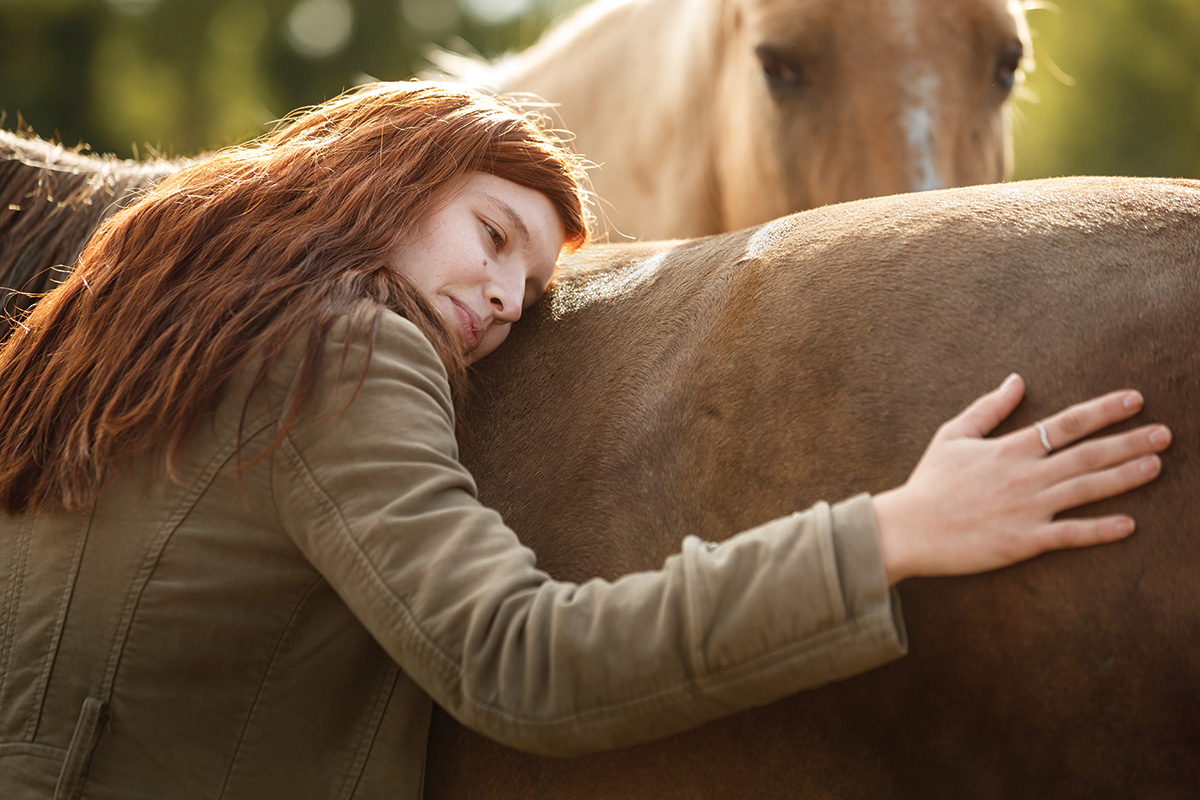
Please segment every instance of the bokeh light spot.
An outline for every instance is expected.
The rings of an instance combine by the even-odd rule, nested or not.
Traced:
[[[286,30],[288,41],[299,54],[309,58],[322,58],[336,53],[345,48],[350,41],[354,25],[354,12],[348,0],[302,0],[292,11],[287,19]]]
[[[514,20],[529,10],[532,4],[532,0],[460,0],[460,4],[468,15],[483,24],[496,25]]]

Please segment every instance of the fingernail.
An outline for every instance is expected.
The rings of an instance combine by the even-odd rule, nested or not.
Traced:
[[[1125,517],[1117,520],[1115,525],[1119,534],[1122,535],[1129,535],[1135,530],[1135,523],[1133,519],[1128,517]]]
[[[1155,475],[1160,471],[1161,465],[1161,460],[1156,456],[1151,455],[1143,459],[1139,465],[1143,473],[1147,475]]]
[[[1140,393],[1135,391],[1126,396],[1123,402],[1125,409],[1134,409],[1139,408],[1143,405],[1144,400]]]
[[[1152,445],[1156,447],[1163,448],[1170,444],[1171,438],[1169,431],[1166,429],[1156,429],[1151,433],[1149,438]]]

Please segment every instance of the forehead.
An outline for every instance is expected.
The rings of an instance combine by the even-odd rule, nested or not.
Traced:
[[[459,182],[454,196],[473,210],[489,214],[492,223],[502,226],[507,239],[515,246],[528,251],[531,258],[548,262],[544,268],[552,270],[565,241],[564,226],[556,210],[547,196],[533,189],[496,176],[472,172]]]
[[[747,34],[755,35],[797,36],[807,34],[838,39],[854,38],[877,42],[932,38],[948,29],[962,29],[983,24],[1015,24],[1022,15],[1022,0],[735,0],[734,4],[748,23]]]
[[[452,186],[450,192],[452,198],[463,198],[481,202],[514,212],[521,217],[521,221],[532,233],[532,226],[537,223],[552,222],[562,227],[555,209],[547,196],[533,189],[493,175],[481,173],[469,173]]]

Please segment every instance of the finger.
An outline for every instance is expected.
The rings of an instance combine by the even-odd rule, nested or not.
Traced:
[[[1170,430],[1162,424],[1153,424],[1125,432],[1083,442],[1055,454],[1047,459],[1047,477],[1055,483],[1080,475],[1101,470],[1133,460],[1142,456],[1163,451],[1169,446],[1172,438]]]
[[[944,434],[954,437],[982,438],[988,434],[1010,415],[1022,399],[1025,388],[1023,379],[1014,372],[1008,376],[998,388],[978,398],[965,409],[941,427]]]
[[[1154,479],[1161,472],[1162,462],[1158,455],[1147,455],[1101,471],[1088,473],[1061,482],[1045,490],[1042,495],[1055,513],[1117,495],[1143,485]]]
[[[1043,527],[1037,534],[1037,545],[1040,553],[1061,549],[1086,547],[1120,540],[1129,536],[1135,529],[1134,519],[1126,515],[1114,515],[1096,518],[1071,518],[1056,520]]]
[[[1054,451],[1063,449],[1077,441],[1108,426],[1131,417],[1140,411],[1144,404],[1141,393],[1133,390],[1120,390],[1074,405],[1049,417],[1042,421],[1046,440]],[[1042,434],[1035,425],[1022,429],[1014,434],[1021,437],[1029,452],[1047,452]]]

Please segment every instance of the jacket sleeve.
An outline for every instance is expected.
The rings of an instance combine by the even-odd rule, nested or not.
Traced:
[[[452,401],[442,365],[418,328],[396,314],[385,312],[358,396],[337,416],[302,418],[272,457],[274,498],[284,529],[406,673],[460,722],[510,746],[545,755],[569,755],[629,745],[678,732],[709,720],[873,668],[903,654],[905,645],[896,600],[886,586],[870,499],[865,494],[833,507],[826,504],[762,525],[715,546],[690,535],[660,570],[576,585],[551,580],[496,513],[478,503],[472,478],[457,460]],[[343,404],[358,383],[365,342],[349,341],[348,368],[338,369],[346,328],[339,325],[329,339],[320,400]]]

